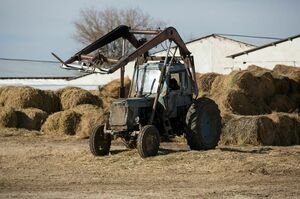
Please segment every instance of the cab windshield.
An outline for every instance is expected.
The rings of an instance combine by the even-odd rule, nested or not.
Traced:
[[[161,72],[156,64],[157,67],[153,67],[154,64],[147,64],[138,68],[138,69],[136,72],[136,81],[135,90],[138,95],[156,94],[159,83],[160,72]]]

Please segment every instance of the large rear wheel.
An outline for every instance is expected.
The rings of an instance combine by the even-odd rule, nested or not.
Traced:
[[[104,133],[104,127],[103,125],[99,125],[94,128],[92,134],[90,135],[89,144],[91,153],[96,156],[101,156],[108,155],[110,150],[111,142],[111,135],[107,133]]]
[[[137,146],[138,152],[142,158],[147,158],[145,157],[153,156],[157,155],[159,149],[160,141],[160,137],[159,133],[157,129],[154,125],[145,125],[140,131],[138,135],[137,142]]]
[[[196,99],[190,107],[187,113],[186,120],[187,129],[186,134],[186,138],[188,144],[192,150],[198,150],[205,149],[203,150],[212,149],[216,147],[220,138],[221,130],[221,119],[220,112],[216,103],[212,100],[205,97]]]

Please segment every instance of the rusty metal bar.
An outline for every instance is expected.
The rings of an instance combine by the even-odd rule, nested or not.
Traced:
[[[160,33],[161,32],[163,31],[159,29],[155,30],[130,30],[129,32],[133,34],[137,34],[152,35],[156,35]]]

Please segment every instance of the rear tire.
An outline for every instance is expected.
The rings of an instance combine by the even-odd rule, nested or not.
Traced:
[[[91,153],[95,156],[104,156],[109,154],[111,143],[111,135],[107,133],[104,133],[104,127],[103,125],[99,125],[94,128],[92,134],[90,135],[89,142],[90,149]]]
[[[205,150],[210,149],[214,149],[218,144],[220,138],[221,130],[221,119],[220,112],[216,103],[212,100],[205,97],[196,99],[190,107],[187,113],[186,120],[187,129],[186,134],[187,143],[190,147],[190,149],[195,150],[199,150],[203,149]]]
[[[143,158],[144,158],[157,155],[159,149],[160,141],[160,137],[159,133],[157,129],[154,125],[147,125],[143,127],[138,135],[137,142],[137,147],[139,155]]]

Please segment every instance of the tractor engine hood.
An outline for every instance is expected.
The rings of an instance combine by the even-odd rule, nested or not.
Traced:
[[[110,112],[109,123],[111,130],[117,131],[121,131],[132,130],[139,124],[139,111],[143,108],[152,108],[152,103],[153,105],[154,98],[150,97],[152,98],[135,98],[119,99],[115,101],[113,101],[110,107]]]

